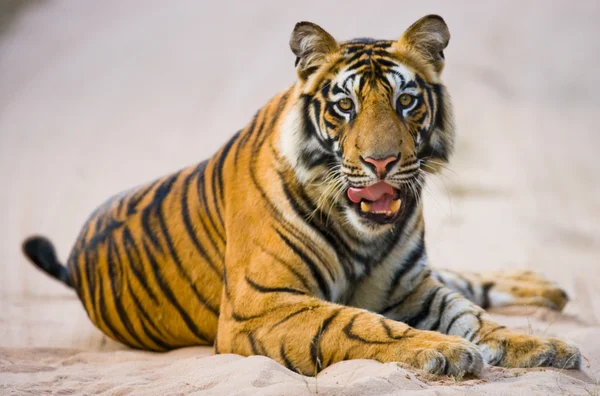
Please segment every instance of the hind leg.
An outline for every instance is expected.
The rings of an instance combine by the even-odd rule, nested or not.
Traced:
[[[543,306],[555,310],[561,311],[569,300],[566,292],[555,283],[545,278],[542,274],[531,271],[502,271],[478,273],[474,272],[463,272],[447,270],[434,270],[434,277],[451,289],[461,294],[484,309],[515,305],[524,305]]]

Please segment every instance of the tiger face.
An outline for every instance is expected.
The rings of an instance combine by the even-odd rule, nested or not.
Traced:
[[[447,162],[451,153],[454,134],[449,97],[439,79],[444,65],[443,51],[449,40],[449,32],[443,20],[437,16],[428,16],[416,22],[396,41],[358,39],[339,43],[319,26],[306,22],[297,23],[289,44],[297,57],[299,98],[286,121],[282,138],[283,153],[290,160],[300,181],[308,184],[320,182],[320,200],[340,208],[348,223],[358,230],[370,234],[380,234],[402,220],[417,206],[426,173],[435,172]]]

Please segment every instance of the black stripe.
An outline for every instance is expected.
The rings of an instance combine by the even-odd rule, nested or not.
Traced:
[[[217,307],[211,305],[207,299],[201,295],[195,284],[190,277],[185,271],[181,261],[170,237],[167,225],[161,212],[157,213],[157,214],[160,227],[170,255],[175,263],[179,273],[184,279],[200,304],[216,316],[218,316],[219,312]]]
[[[387,316],[390,312],[401,306],[406,301],[417,293],[421,284],[427,279],[427,276],[425,276],[418,285],[415,286],[409,293],[404,296],[398,301],[392,304],[385,307],[381,312],[382,314]]]
[[[166,178],[158,187],[155,192],[152,202],[145,207],[142,212],[141,222],[145,235],[150,241],[155,249],[162,253],[163,251],[157,236],[157,230],[152,226],[151,222],[158,217],[161,205],[170,192],[179,174],[175,174]]]
[[[412,327],[417,327],[418,324],[429,316],[431,308],[432,303],[435,298],[440,290],[443,290],[443,287],[440,286],[435,288],[427,297],[421,305],[421,309],[414,315],[413,315],[403,322]]]
[[[137,206],[147,195],[156,185],[159,181],[155,181],[143,187],[138,191],[136,192],[129,198],[127,206],[127,215],[129,215],[137,213]]]
[[[286,368],[295,372],[296,372],[296,370],[293,364],[286,354],[285,351],[284,343],[282,340],[282,343],[280,347],[280,354]]]
[[[218,183],[219,197],[222,202],[224,199],[224,192],[223,169],[224,163],[227,158],[230,151],[234,143],[240,138],[241,130],[236,132],[232,138],[228,142],[224,147],[222,152],[215,164],[213,168],[213,174],[216,174]],[[216,193],[214,203],[216,208],[218,207],[216,200]],[[220,223],[223,223],[222,218]]]
[[[216,265],[210,257],[204,250],[193,227],[190,217],[190,213],[188,203],[188,192],[191,179],[195,176],[195,172],[192,172],[185,178],[181,198],[181,212],[184,225],[188,235],[192,241],[197,253],[200,255],[209,266],[219,277],[222,276]],[[203,172],[205,168],[206,162],[202,162],[198,167],[197,172]],[[207,230],[206,234],[208,234]]]
[[[477,345],[479,345],[485,341],[488,336],[499,330],[504,329],[507,327],[505,326],[499,325],[486,333],[485,335],[481,336],[479,340],[476,344]]]
[[[313,309],[313,307],[304,307],[286,316],[282,319],[272,325],[271,329],[272,329],[282,324],[296,316],[300,314],[309,310]]]
[[[448,294],[444,296],[444,297],[438,311],[438,317],[436,321],[432,324],[430,328],[433,332],[438,330],[441,323],[442,317],[448,302],[448,300],[451,295],[452,294]]]
[[[391,283],[389,288],[387,292],[387,299],[391,298],[398,285],[402,279],[403,276],[413,269],[423,256],[425,251],[425,245],[424,236],[422,233],[421,237],[414,247],[410,252],[408,256],[396,270],[393,275]]]
[[[450,331],[456,321],[463,317],[467,315],[471,315],[476,316],[470,311],[464,311],[460,313],[456,315],[455,315],[449,323],[446,329],[445,334],[450,334]]]
[[[103,282],[98,284],[98,290],[97,288],[99,294],[98,299],[98,308],[101,319],[104,324],[116,340],[126,345],[132,345],[126,341],[122,334],[120,334],[109,319],[108,317],[106,303],[107,300],[104,294]]]
[[[396,341],[382,341],[368,340],[352,332],[353,325],[356,319],[360,314],[355,314],[352,318],[348,323],[343,329],[344,334],[350,339],[366,344],[384,345],[392,343]]]
[[[120,259],[115,247],[114,238],[110,237],[108,241],[106,256],[107,261],[108,273],[112,295],[112,299],[118,316],[126,331],[138,346],[149,349],[147,345],[142,341],[134,328],[126,311],[122,304],[123,291],[123,270]]]
[[[255,290],[262,293],[284,293],[304,295],[306,294],[306,292],[296,289],[285,287],[269,287],[260,285],[255,282],[246,275],[245,279],[248,284]]]
[[[482,302],[481,307],[484,309],[488,309],[490,306],[489,292],[491,288],[495,286],[495,282],[486,282],[481,285],[482,291]]]
[[[393,335],[392,330],[387,323],[387,319],[382,317],[381,319],[380,317],[380,322],[382,326],[385,330],[388,337],[391,339],[395,340],[399,340],[408,336],[408,332],[412,330],[411,328],[407,328],[403,333],[402,335],[396,336],[398,335]]]
[[[251,331],[247,333],[247,336],[252,350],[252,354],[255,355],[261,355],[258,350],[256,344],[255,340]]]
[[[146,293],[149,298],[156,304],[158,304],[158,298],[149,286],[147,282],[147,275],[142,261],[140,252],[130,231],[129,227],[124,227],[122,235],[122,242],[130,265],[129,266],[132,271],[132,273]]]
[[[264,246],[260,246],[261,250],[268,255],[274,260],[288,269],[302,284],[306,290],[311,290],[312,288],[308,281],[306,277],[290,264],[282,259],[276,255],[268,251]]]
[[[137,311],[141,315],[140,322],[145,333],[155,344],[164,350],[168,350],[173,349],[173,346],[167,343],[163,340],[165,336],[161,329],[156,325],[150,316],[146,311],[141,302],[131,287],[130,288],[130,292]],[[147,323],[150,328],[146,327],[146,322]],[[155,333],[158,335],[157,337]]]
[[[163,279],[158,264],[156,260],[145,243],[143,243],[144,250],[152,267],[155,279],[164,294],[165,297],[178,312],[192,334],[193,334],[199,339],[204,342],[208,342],[210,337],[209,337],[201,332],[189,315],[176,299],[174,294],[167,283]]]
[[[301,258],[301,259],[309,268],[313,276],[316,280],[320,291],[327,301],[331,299],[331,293],[330,289],[323,276],[321,272],[314,261],[308,257],[305,253],[301,251],[299,247],[297,246],[278,230],[275,230],[280,237],[286,244],[287,246],[291,248],[294,253]]]
[[[216,223],[211,213],[210,209],[208,205],[209,196],[207,196],[206,188],[205,184],[206,176],[206,172],[199,172],[197,179],[197,190],[199,198],[200,203],[204,209],[205,218],[209,220],[211,226],[210,230],[213,230],[220,240],[221,244],[225,244],[225,240],[224,236],[220,233]],[[207,235],[212,241],[216,251],[219,251],[218,247],[215,240],[213,238],[211,233],[207,231]],[[202,214],[200,212],[198,217],[203,218]]]
[[[324,320],[320,328],[312,339],[310,351],[311,360],[314,364],[317,371],[326,366],[323,362],[323,356],[322,351],[320,347],[322,339],[331,323],[339,313],[341,309],[337,309],[334,313]]]
[[[88,309],[95,313],[95,300],[96,290],[95,279],[97,260],[92,263],[90,261],[90,256],[94,253],[86,248],[83,251],[83,263],[84,267],[87,286],[88,295],[90,303],[90,307]],[[82,294],[86,293],[82,289]]]

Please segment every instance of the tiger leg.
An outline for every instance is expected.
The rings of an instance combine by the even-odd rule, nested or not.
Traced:
[[[477,273],[473,272],[462,272],[447,270],[435,270],[434,277],[449,288],[459,293],[484,309],[506,306],[523,305],[541,306],[556,310],[561,311],[569,300],[566,292],[555,283],[550,281],[540,274],[530,271],[504,271]]]
[[[417,330],[399,322],[388,319],[381,315],[353,307],[337,305],[323,300],[319,285],[301,265],[282,269],[282,262],[267,259],[263,256],[264,261],[250,269],[239,271],[240,266],[228,266],[224,288],[215,348],[217,353],[234,353],[246,356],[253,355],[263,355],[272,358],[292,370],[305,375],[315,375],[322,369],[339,361],[353,359],[373,359],[383,362],[402,362],[433,373],[444,373],[452,375],[479,374],[483,365],[483,360],[476,346],[459,337],[448,336],[437,332]]]
[[[439,331],[445,334],[461,336],[472,342],[480,348],[484,358],[489,364],[507,367],[526,367],[549,366],[561,368],[579,368],[581,361],[581,355],[576,347],[558,339],[534,336],[513,331],[495,323],[483,309],[441,283],[426,270],[413,289],[408,292],[400,290],[401,296],[396,295],[397,302],[390,305],[383,313],[390,318],[401,321],[418,329]]]

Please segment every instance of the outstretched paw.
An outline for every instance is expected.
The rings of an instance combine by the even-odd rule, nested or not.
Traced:
[[[514,368],[519,367],[525,368],[534,367],[553,367],[563,369],[578,369],[581,364],[581,355],[577,347],[567,342],[554,338],[538,337],[503,329],[483,338],[477,342],[485,360],[491,365]]]

